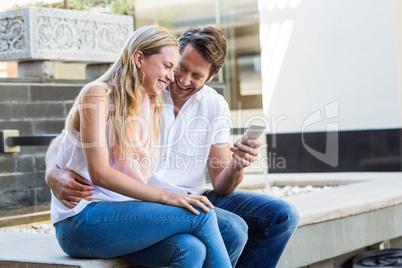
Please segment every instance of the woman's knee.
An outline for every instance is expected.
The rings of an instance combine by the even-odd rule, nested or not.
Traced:
[[[226,220],[219,220],[219,224],[224,226],[220,226],[221,233],[224,238],[225,242],[230,244],[234,247],[239,248],[243,248],[247,242],[248,238],[248,226],[246,222],[240,217],[235,214],[234,214],[229,218],[224,219]]]
[[[235,219],[237,220],[232,221],[232,228],[234,229],[234,233],[233,233],[235,236],[234,241],[237,245],[239,247],[244,247],[247,242],[248,238],[248,226],[246,222],[240,217],[239,217]]]
[[[211,224],[217,223],[217,216],[214,209],[211,209],[207,212],[204,211],[198,208],[196,209],[201,212],[200,213],[199,215],[196,215],[196,219],[198,219],[199,220],[201,224]]]
[[[172,256],[172,264],[176,264],[179,267],[202,267],[204,262],[206,258],[206,247],[204,243],[194,236],[189,234],[179,234],[181,235],[176,235],[164,243],[171,243],[175,245],[175,250]]]

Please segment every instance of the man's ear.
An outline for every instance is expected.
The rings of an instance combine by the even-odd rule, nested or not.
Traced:
[[[213,80],[211,79],[213,79],[215,75],[213,75],[205,82],[207,83],[211,81]]]
[[[142,67],[142,63],[144,56],[142,52],[143,51],[139,51],[135,52],[134,56],[134,60],[137,67],[137,68],[141,68]]]

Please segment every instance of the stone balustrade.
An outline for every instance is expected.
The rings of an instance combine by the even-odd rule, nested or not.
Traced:
[[[55,62],[63,62],[92,64],[109,64],[114,62],[119,56],[124,43],[133,31],[133,17],[127,16],[92,13],[81,11],[34,7],[27,7],[14,10],[0,12],[0,61],[19,61],[18,69],[19,77],[39,77],[54,78]],[[101,73],[106,68],[101,68]],[[100,69],[96,65],[94,69]]]
[[[52,60],[63,61],[86,62],[103,62],[108,63],[113,62],[117,59],[124,44],[128,37],[133,31],[133,18],[129,16],[90,13],[88,12],[58,9],[31,7],[2,12],[0,12],[0,33],[1,37],[0,46],[0,61],[7,61]]]

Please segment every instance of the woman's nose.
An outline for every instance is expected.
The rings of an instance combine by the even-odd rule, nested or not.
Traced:
[[[169,82],[173,82],[174,80],[174,70],[170,70],[167,75],[167,79]]]

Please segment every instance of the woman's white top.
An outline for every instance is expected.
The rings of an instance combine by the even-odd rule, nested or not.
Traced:
[[[126,159],[120,159],[113,154],[110,144],[113,143],[114,138],[112,130],[113,116],[109,116],[106,126],[106,136],[109,153],[109,165],[119,171],[133,178],[146,183],[150,175],[151,167],[142,165],[144,161],[146,165],[154,161],[150,155],[149,150],[151,150],[149,142],[149,130],[153,128],[144,128],[144,125],[137,129],[137,134],[141,137],[147,137],[141,150],[143,154],[149,157],[149,159],[124,157]],[[57,154],[56,161],[57,166],[61,169],[65,169],[73,171],[88,181],[92,183],[87,166],[83,150],[83,144],[81,141],[80,133],[76,131],[72,132],[64,129],[62,140]],[[75,207],[71,209],[65,206],[56,198],[52,191],[51,206],[51,219],[53,224],[80,213],[88,203],[99,201],[108,201],[115,202],[133,200],[134,199],[106,189],[98,186],[92,185],[94,188],[94,194],[89,196],[94,201],[81,200]],[[146,120],[138,120],[140,121],[153,122],[150,102],[147,94],[144,98],[140,117]]]

